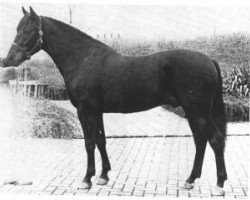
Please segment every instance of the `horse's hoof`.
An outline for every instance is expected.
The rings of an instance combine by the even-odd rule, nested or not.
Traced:
[[[217,196],[224,196],[225,192],[226,191],[222,190],[224,189],[218,186],[216,186],[212,192],[212,195]]]
[[[92,182],[91,181],[87,182],[86,181],[82,181],[81,187],[77,188],[80,189],[86,190],[91,188],[92,184]]]
[[[186,182],[185,182],[182,188],[188,190],[190,190],[194,188],[194,184]]]
[[[109,180],[104,178],[99,177],[98,182],[97,180],[97,185],[107,185],[107,184]]]

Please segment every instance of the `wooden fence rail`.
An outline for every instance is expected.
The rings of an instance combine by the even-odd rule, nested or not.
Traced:
[[[47,91],[48,85],[42,83],[38,81],[30,80],[32,81],[25,81],[11,80],[9,81],[11,89],[14,94],[20,93],[25,96],[28,97],[33,97],[35,98],[44,97],[45,92]]]

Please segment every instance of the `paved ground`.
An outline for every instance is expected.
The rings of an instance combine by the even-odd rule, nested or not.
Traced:
[[[110,181],[107,186],[99,186],[95,184],[97,178],[93,176],[93,187],[89,190],[81,190],[81,181],[85,173],[86,167],[86,154],[84,144],[84,140],[64,140],[42,139],[2,140],[0,150],[1,163],[0,164],[0,174],[1,180],[0,193],[9,194],[41,194],[64,195],[99,195],[140,196],[162,196],[193,197],[212,197],[216,180],[216,175],[214,157],[211,148],[208,146],[205,159],[202,178],[196,182],[195,188],[190,191],[185,191],[180,188],[183,183],[189,174],[191,170],[195,151],[193,142],[191,137],[153,137],[151,138],[111,138],[107,139],[107,148],[112,166],[112,170],[110,173]],[[225,185],[226,197],[239,198],[247,198],[248,188],[248,152],[249,140],[248,136],[228,136],[226,152],[226,161],[229,179]],[[14,180],[25,182],[32,181],[32,185],[4,185],[3,182]],[[100,174],[101,166],[99,152],[96,150],[96,159],[97,175]]]

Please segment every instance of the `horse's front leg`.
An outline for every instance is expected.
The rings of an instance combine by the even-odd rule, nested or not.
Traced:
[[[100,185],[105,185],[107,184],[109,180],[108,173],[111,169],[110,163],[109,161],[107,152],[106,147],[106,141],[104,128],[103,119],[103,114],[100,114],[98,118],[98,125],[99,131],[96,137],[96,143],[101,155],[102,163],[102,172],[98,180],[97,184]]]
[[[91,111],[80,108],[77,111],[78,115],[84,134],[86,151],[87,153],[87,171],[84,179],[83,180],[83,184],[82,189],[88,189],[92,187],[91,177],[95,175],[95,158],[94,154],[96,141],[96,136],[98,132],[98,125],[96,113]]]

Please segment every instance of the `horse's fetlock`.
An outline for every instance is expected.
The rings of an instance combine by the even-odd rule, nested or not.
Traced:
[[[94,169],[88,169],[87,174],[90,176],[94,176],[96,172],[96,170]]]
[[[103,172],[107,172],[106,173],[111,170],[110,164],[109,166],[105,166],[103,169]]]
[[[217,187],[218,186],[222,188],[224,187],[224,183],[227,179],[227,174],[222,175],[224,176],[218,177],[217,183]]]
[[[223,181],[227,180],[227,173],[223,171],[224,172],[220,172],[216,175],[218,176],[218,180],[223,180]]]

